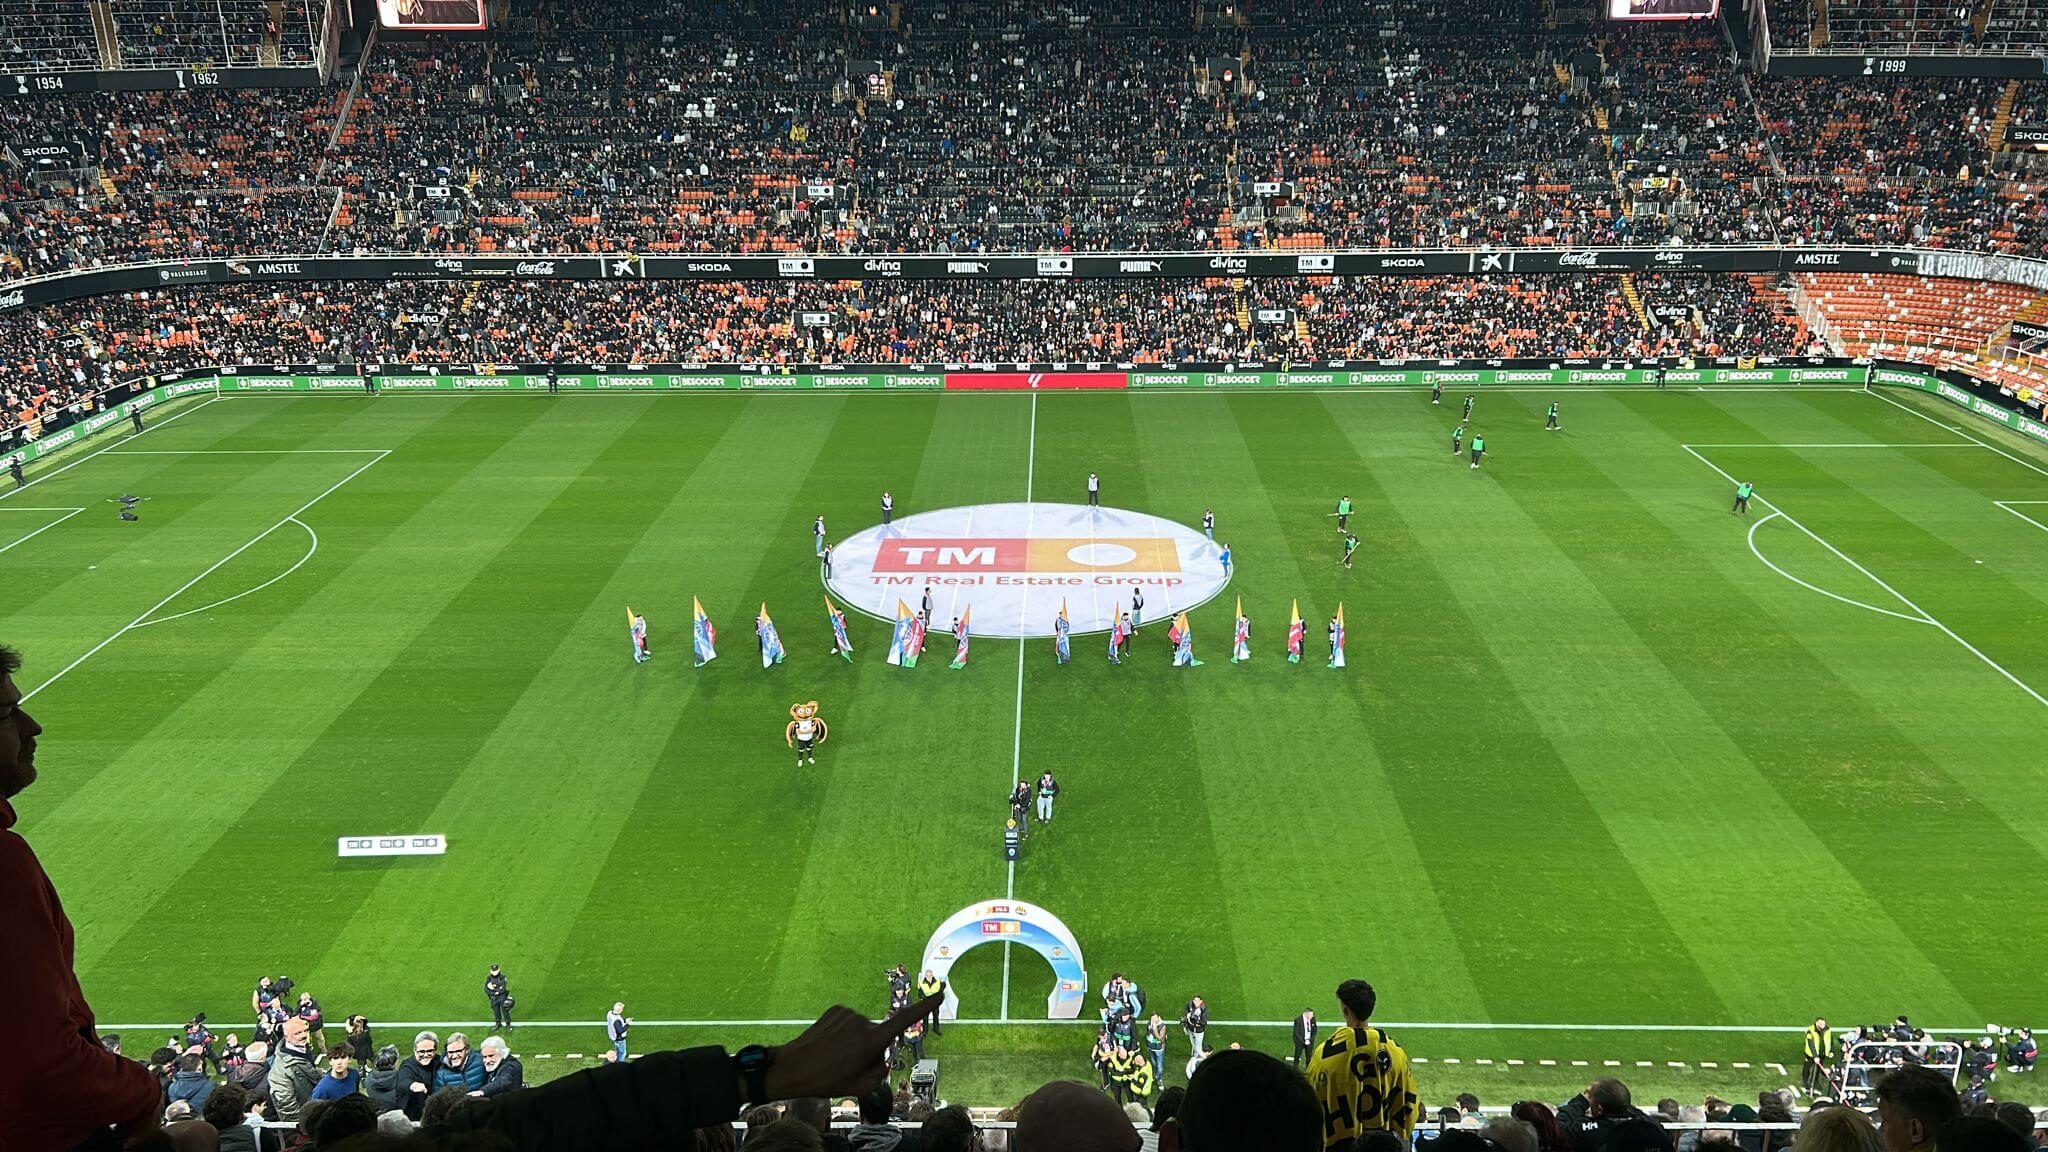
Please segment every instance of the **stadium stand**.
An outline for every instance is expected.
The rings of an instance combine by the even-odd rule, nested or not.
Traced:
[[[73,0],[0,0],[0,67],[10,71],[36,72],[94,68],[100,64],[100,58],[87,5]]]

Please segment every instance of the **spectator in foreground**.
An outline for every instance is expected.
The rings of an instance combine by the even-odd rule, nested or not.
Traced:
[[[857,1102],[860,1123],[848,1133],[848,1145],[857,1152],[916,1152],[919,1144],[915,1135],[893,1127],[889,1123],[895,1100],[886,1081],[859,1095]]]
[[[1293,1067],[1267,1053],[1234,1048],[1216,1053],[1199,1067],[1190,1082],[1175,1122],[1183,1152],[1229,1152],[1236,1149],[1261,1148],[1276,1152],[1315,1152],[1324,1145],[1324,1110],[1306,1079]]]
[[[749,1152],[823,1152],[824,1146],[820,1133],[812,1126],[799,1119],[786,1117],[767,1124],[757,1130],[750,1129],[743,1147]]]
[[[393,1087],[401,1102],[400,1106],[408,1118],[415,1121],[422,1119],[425,1106],[434,1089],[434,1080],[439,1069],[438,1038],[433,1031],[422,1031],[416,1035],[412,1052],[399,1066]]]
[[[1884,1142],[1877,1129],[1862,1112],[1850,1107],[1828,1107],[1810,1111],[1802,1122],[1796,1136],[1795,1147],[1801,1152],[1884,1152]]]
[[[1643,1113],[1632,1105],[1630,1093],[1625,1084],[1614,1078],[1601,1078],[1594,1081],[1581,1093],[1559,1107],[1556,1114],[1558,1124],[1577,1152],[1598,1152],[1614,1129],[1627,1121],[1644,1118]]]
[[[1080,1081],[1060,1080],[1042,1086],[1020,1103],[1013,1141],[1014,1152],[1136,1152],[1142,1141],[1120,1108],[1105,1093]]]
[[[481,1049],[483,1065],[486,1076],[484,1086],[474,1094],[493,1097],[524,1087],[523,1068],[518,1058],[510,1053],[508,1043],[500,1036],[489,1036],[482,1042]]]
[[[304,1018],[293,1016],[285,1022],[278,1051],[271,1064],[268,1077],[269,1097],[276,1120],[297,1122],[302,1119],[320,1077],[310,1058],[309,1046],[309,1026]]]
[[[787,1102],[787,1115],[808,1125],[819,1133],[823,1148],[830,1152],[843,1152],[847,1147],[845,1136],[832,1129],[832,1108],[829,1100],[816,1096],[792,1099]]]
[[[1511,1115],[1515,1119],[1527,1122],[1536,1130],[1539,1152],[1570,1152],[1571,1144],[1551,1109],[1547,1105],[1534,1101],[1522,1101],[1512,1106]]]
[[[1934,1146],[1938,1152],[2031,1152],[2032,1142],[2014,1132],[1992,1116],[1964,1116],[1944,1124],[1936,1133]]]
[[[970,1152],[977,1142],[977,1131],[967,1110],[956,1104],[938,1110],[927,1120],[919,1133],[921,1152]],[[750,1149],[755,1146],[751,1134],[746,1145]]]
[[[257,1130],[249,1125],[250,1100],[247,1093],[237,1085],[231,1083],[218,1086],[209,1096],[201,1116],[216,1129],[219,1152],[258,1152]]]
[[[1495,1117],[1486,1122],[1480,1132],[1481,1136],[1492,1143],[1504,1152],[1538,1152],[1538,1136],[1536,1127],[1530,1122],[1509,1117]]]
[[[127,1141],[145,1136],[159,1127],[159,1087],[144,1067],[107,1051],[99,1042],[91,1012],[73,970],[74,933],[55,890],[30,845],[12,830],[17,818],[10,801],[36,780],[35,755],[41,728],[20,706],[21,693],[12,676],[22,665],[18,652],[0,645],[0,938],[7,941],[7,978],[0,981],[0,1020],[6,1020],[7,1042],[0,1046],[0,1146],[15,1152],[73,1148],[111,1126]]]
[[[175,1071],[165,1093],[170,1102],[186,1101],[196,1114],[203,1111],[207,1098],[215,1088],[214,1082],[203,1070],[204,1057],[199,1052],[189,1052],[177,1058]]]
[[[364,1076],[363,1089],[380,1113],[402,1109],[405,1102],[397,1081],[399,1061],[399,1051],[395,1045],[385,1044],[375,1055],[373,1066]]]
[[[1884,1142],[1890,1152],[1922,1152],[1935,1146],[1935,1131],[1961,1114],[1958,1094],[1952,1082],[1925,1066],[1909,1065],[1889,1071],[1877,1082],[1875,1091]]]
[[[2032,1108],[2025,1104],[2015,1101],[2002,1101],[1995,1105],[1993,1114],[1998,1120],[2026,1138],[2030,1144],[2037,1142],[2036,1131],[2037,1121]]]
[[[337,1045],[328,1050],[329,1073],[323,1076],[313,1090],[312,1099],[325,1100],[354,1095],[359,1092],[362,1080],[362,1073],[359,1067],[354,1067],[352,1047]]]
[[[459,1088],[465,1093],[481,1092],[487,1076],[481,1061],[473,1058],[466,1033],[454,1032],[447,1038],[441,1063],[434,1073],[433,1088],[436,1092],[449,1087]]]
[[[1405,1142],[1411,1139],[1418,1117],[1419,1104],[1414,1078],[1405,1051],[1383,1031],[1369,1024],[1376,1005],[1376,992],[1366,980],[1352,979],[1341,982],[1336,991],[1345,1027],[1334,1030],[1313,1055],[1306,1075],[1329,1121],[1328,1138],[1332,1143],[1376,1129],[1393,1132]],[[1190,1100],[1193,1096],[1191,1073]]]

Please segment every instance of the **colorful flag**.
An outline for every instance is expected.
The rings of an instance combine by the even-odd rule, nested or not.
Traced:
[[[646,641],[646,627],[644,619],[638,615],[628,606],[626,610],[628,621],[630,640],[635,663],[644,662],[649,656]]]
[[[1251,658],[1249,639],[1249,621],[1243,612],[1241,596],[1238,596],[1234,642],[1232,663],[1247,661]]]
[[[956,655],[949,668],[958,669],[966,666],[969,658],[969,647],[971,604],[963,612],[955,626],[956,646]]]
[[[1108,659],[1113,664],[1120,664],[1121,647],[1130,630],[1128,620],[1119,601],[1109,635]]]
[[[927,637],[927,627],[922,616],[914,614],[910,624],[910,631],[903,666],[914,667],[925,648]]]
[[[760,613],[757,619],[757,633],[760,643],[762,664],[764,668],[783,662],[786,653],[775,627],[766,609],[765,602],[761,606]]]
[[[915,649],[912,643],[912,626],[916,620],[916,614],[899,598],[898,613],[893,630],[886,662],[893,665],[915,667]]]
[[[828,595],[824,600],[835,641],[834,651],[848,662],[852,661],[850,644],[845,627],[845,616],[830,600]]]
[[[1173,663],[1175,667],[1199,667],[1203,664],[1194,657],[1192,645],[1192,627],[1186,613],[1182,612],[1175,620],[1171,634],[1174,638],[1175,648]]]
[[[1340,602],[1335,616],[1330,626],[1330,646],[1331,652],[1328,668],[1342,668],[1346,666],[1344,649],[1345,631],[1342,602]]]
[[[715,628],[702,607],[701,601],[693,596],[693,640],[696,662],[695,666],[700,667],[716,658],[715,645]]]
[[[1070,624],[1068,618],[1066,601],[1063,596],[1059,614],[1055,622],[1055,638],[1057,663],[1064,664],[1070,661],[1070,641],[1069,636]]]
[[[1299,663],[1305,642],[1305,622],[1299,613],[1298,598],[1292,602],[1291,619],[1287,642],[1288,659],[1289,663]]]

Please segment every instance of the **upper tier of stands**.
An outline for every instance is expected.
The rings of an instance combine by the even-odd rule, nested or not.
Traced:
[[[2041,0],[1767,0],[1773,47],[1776,51],[1804,52],[1811,50],[1853,53],[1867,50],[1943,53],[1982,52],[2035,53],[2048,43],[2048,4]]]
[[[210,0],[200,5],[181,0],[103,0],[104,36],[96,28],[92,0],[0,0],[0,69],[31,72],[130,68],[302,66],[313,64],[316,33],[309,0]]]

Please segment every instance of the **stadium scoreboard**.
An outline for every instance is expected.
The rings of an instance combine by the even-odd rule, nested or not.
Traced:
[[[1608,18],[1616,20],[1674,20],[1711,19],[1718,14],[1719,0],[1607,0]]]
[[[379,24],[385,29],[427,31],[482,31],[486,28],[485,0],[377,0]]]

